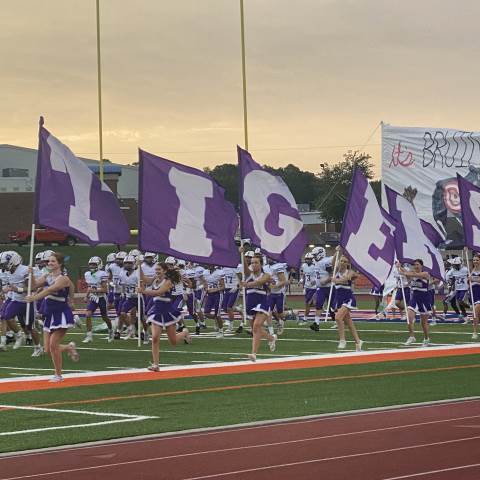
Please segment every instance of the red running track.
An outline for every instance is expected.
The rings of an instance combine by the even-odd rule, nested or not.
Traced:
[[[36,479],[73,480],[99,479],[104,480],[139,479],[193,480],[214,479],[251,480],[299,480],[303,479],[346,480],[479,480],[480,473],[480,400],[465,401],[354,414],[331,416],[284,423],[145,439],[4,457],[0,458],[0,480]]]

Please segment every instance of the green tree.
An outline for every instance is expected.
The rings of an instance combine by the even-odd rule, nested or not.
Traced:
[[[208,168],[204,168],[204,171],[213,177],[219,185],[221,185],[225,190],[225,198],[233,204],[238,209],[239,186],[238,171],[238,165],[234,164],[227,164],[216,165],[213,169]]]
[[[315,202],[315,207],[320,211],[323,218],[328,222],[336,223],[342,221],[345,209],[354,168],[359,167],[367,178],[372,179],[374,174],[373,169],[374,165],[371,161],[371,155],[354,151],[349,151],[343,155],[343,160],[333,165],[321,164],[321,170],[318,176],[320,183],[322,192]]]

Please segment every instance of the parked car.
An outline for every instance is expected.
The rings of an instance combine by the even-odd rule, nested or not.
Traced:
[[[39,228],[35,230],[35,243],[51,244],[54,243],[64,245],[72,246],[77,243],[77,239],[71,235],[60,232],[50,228]],[[31,230],[19,230],[8,234],[10,242],[17,243],[20,245],[27,244],[31,241]]]

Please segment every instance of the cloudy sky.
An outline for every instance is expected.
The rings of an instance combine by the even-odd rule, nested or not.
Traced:
[[[388,0],[245,0],[250,149],[259,162],[281,167],[291,162],[306,170],[318,171],[320,162],[336,162],[347,149],[361,148],[381,121],[398,125],[446,127],[480,131],[480,39],[478,34],[479,0]],[[138,147],[189,165],[201,167],[236,161],[235,145],[243,143],[239,0],[101,0],[104,130],[104,157],[123,164],[135,161]],[[35,148],[39,114],[46,115],[46,126],[79,154],[98,159],[98,123],[97,102],[95,0],[1,0],[0,57],[0,142]],[[379,167],[380,128],[365,147]]]

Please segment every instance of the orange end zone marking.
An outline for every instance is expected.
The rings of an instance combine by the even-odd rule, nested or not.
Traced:
[[[99,385],[168,379],[200,377],[218,375],[225,375],[266,371],[302,369],[344,365],[373,363],[428,358],[480,354],[480,347],[462,347],[447,349],[436,349],[417,351],[403,351],[383,353],[366,353],[353,356],[341,356],[330,358],[301,359],[281,362],[244,364],[240,365],[208,366],[201,368],[163,371],[157,372],[141,372],[104,375],[65,378],[64,382],[52,384],[46,380],[19,381],[0,383],[0,393],[43,390],[55,388],[65,388],[94,385]]]

